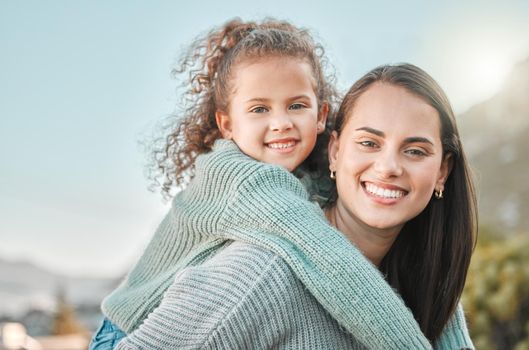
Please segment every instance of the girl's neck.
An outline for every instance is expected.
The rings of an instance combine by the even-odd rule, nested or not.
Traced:
[[[379,266],[382,260],[389,250],[400,232],[400,228],[385,229],[381,229],[369,226],[359,220],[350,213],[342,206],[338,202],[336,205],[325,210],[325,214],[329,222],[335,227],[361,251],[374,265]]]

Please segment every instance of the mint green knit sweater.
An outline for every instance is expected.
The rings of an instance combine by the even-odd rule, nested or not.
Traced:
[[[320,208],[307,200],[309,195],[298,179],[284,169],[255,161],[242,153],[234,143],[219,139],[212,152],[198,157],[196,164],[196,177],[187,188],[176,196],[170,211],[158,228],[152,240],[137,264],[120,286],[104,300],[102,307],[104,314],[126,332],[132,332],[160,302],[163,294],[173,282],[177,272],[201,262],[221,244],[228,239],[246,242],[266,249],[280,256],[288,265],[296,276],[330,315],[356,339],[370,349],[423,349],[431,346],[420,330],[410,311],[386,282],[378,270],[345,238],[328,224]]]
[[[180,349],[225,350],[266,350],[270,349],[293,350],[366,350],[365,346],[342,327],[321,305],[294,274],[284,260],[276,254],[258,246],[238,241],[227,241],[202,263],[184,269],[177,274],[174,282],[167,290],[161,303],[136,330],[120,341],[115,350],[157,350]],[[459,308],[434,344],[434,349],[450,349],[473,348],[467,332],[463,314]]]

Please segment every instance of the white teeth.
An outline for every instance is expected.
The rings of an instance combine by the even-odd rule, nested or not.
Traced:
[[[396,190],[391,190],[378,187],[373,184],[369,183],[366,183],[365,187],[368,192],[379,197],[386,198],[399,198],[405,195],[404,191]]]
[[[290,142],[274,143],[270,143],[269,142],[268,147],[275,149],[283,149],[291,147],[295,145],[295,141],[288,141]]]

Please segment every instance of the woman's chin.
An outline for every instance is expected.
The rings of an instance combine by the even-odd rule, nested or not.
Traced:
[[[389,220],[386,216],[381,218],[367,218],[364,220],[364,224],[373,229],[384,231],[400,231],[406,221],[395,219],[397,220]]]

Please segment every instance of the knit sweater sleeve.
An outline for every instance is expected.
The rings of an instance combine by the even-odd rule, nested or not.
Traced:
[[[457,307],[455,312],[448,323],[445,327],[441,335],[434,344],[434,350],[445,350],[468,349],[474,349],[473,343],[470,337],[465,318],[464,312],[461,303]]]

